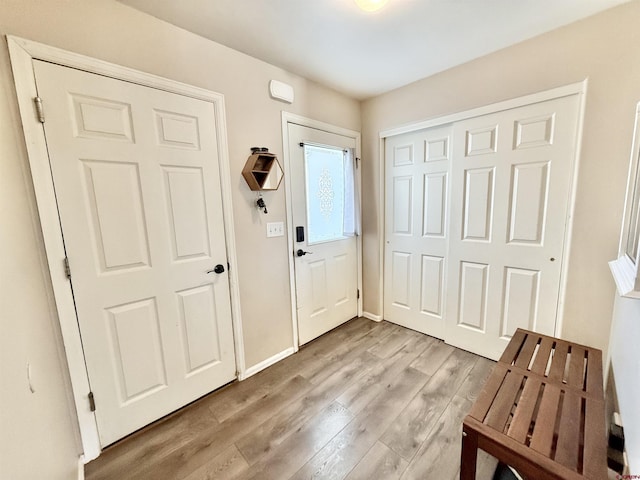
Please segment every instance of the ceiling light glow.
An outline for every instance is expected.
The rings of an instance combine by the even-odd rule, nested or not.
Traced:
[[[355,0],[355,2],[359,8],[367,12],[373,12],[378,10],[384,7],[388,0]]]

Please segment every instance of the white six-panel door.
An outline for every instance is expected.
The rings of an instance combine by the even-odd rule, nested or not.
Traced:
[[[444,329],[444,298],[447,262],[448,220],[448,202],[451,128],[447,126],[407,134],[387,139],[385,147],[386,169],[385,184],[387,195],[386,209],[385,240],[384,318],[395,323],[443,339]]]
[[[451,182],[457,186],[451,205],[450,266],[448,282],[447,323],[445,338],[448,343],[494,359],[499,357],[516,328],[520,327],[549,335],[554,335],[558,306],[564,240],[578,125],[579,97],[575,95],[455,123]]]
[[[555,333],[565,235],[578,128],[579,95],[573,95],[456,122],[451,125],[386,138],[385,283],[384,314],[387,320],[442,338],[448,343],[497,360],[516,328],[520,327],[551,335]],[[430,161],[429,147],[434,141],[440,156]]]
[[[45,131],[66,251],[70,264],[72,285],[90,384],[95,397],[97,426],[103,447],[232,380],[236,375],[224,230],[221,202],[215,118],[211,103],[35,60],[36,83],[46,109]],[[220,273],[210,272],[217,264],[225,269]]]

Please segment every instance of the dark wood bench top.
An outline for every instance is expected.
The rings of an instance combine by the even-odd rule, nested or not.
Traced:
[[[606,479],[606,443],[603,389],[602,354],[600,350],[524,330],[518,329],[486,382],[485,386],[464,422],[465,436],[470,432],[477,437],[477,448],[483,449],[532,478],[570,478]]]

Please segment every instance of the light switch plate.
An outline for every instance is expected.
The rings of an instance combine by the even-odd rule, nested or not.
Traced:
[[[267,237],[275,237],[284,236],[284,222],[268,222],[267,225]]]

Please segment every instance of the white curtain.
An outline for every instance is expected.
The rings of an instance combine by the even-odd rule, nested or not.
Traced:
[[[345,151],[344,172],[345,187],[344,196],[344,204],[343,235],[350,236],[360,235],[360,214],[358,188],[356,178],[356,160],[354,157],[352,148]]]

